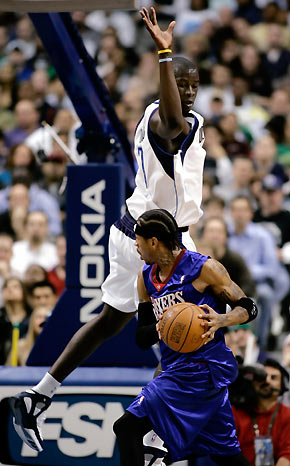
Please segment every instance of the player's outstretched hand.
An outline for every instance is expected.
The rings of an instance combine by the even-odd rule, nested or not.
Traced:
[[[151,13],[144,6],[139,12],[147,29],[155,42],[158,49],[166,49],[171,47],[173,39],[173,30],[175,25],[175,21],[172,21],[169,25],[166,31],[162,31],[159,26],[157,21],[155,8],[151,6]]]
[[[206,304],[205,304],[198,306],[208,312],[205,314],[199,314],[199,316],[198,317],[207,322],[202,322],[201,325],[205,327],[207,326],[208,327],[206,332],[201,337],[205,340],[204,344],[208,343],[208,342],[213,340],[215,333],[218,329],[219,328],[223,326],[223,316],[222,314],[218,314],[216,311]]]

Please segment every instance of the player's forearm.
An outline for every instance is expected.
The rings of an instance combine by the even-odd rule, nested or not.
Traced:
[[[164,62],[159,64],[160,68],[160,94],[159,115],[163,124],[167,129],[168,132],[166,136],[172,139],[180,134],[184,124],[184,118],[182,114],[182,110],[180,97],[174,74],[172,62]],[[169,58],[171,58],[168,54],[164,54]],[[161,58],[162,54],[158,57]]]

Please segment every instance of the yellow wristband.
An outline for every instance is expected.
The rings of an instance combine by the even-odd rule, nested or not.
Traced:
[[[158,54],[168,53],[172,53],[172,50],[168,48],[167,49],[159,50],[158,49]]]

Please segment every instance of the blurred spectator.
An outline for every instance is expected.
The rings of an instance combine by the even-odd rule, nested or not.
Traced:
[[[2,290],[4,305],[0,310],[0,364],[4,365],[11,347],[12,331],[14,325],[19,324],[20,338],[26,334],[28,329],[29,319],[27,308],[24,285],[20,279],[15,277],[9,277],[4,282]]]
[[[283,342],[282,353],[282,362],[283,366],[287,368],[289,372],[290,368],[290,334],[288,334],[285,338]]]
[[[228,113],[220,117],[219,126],[221,130],[223,135],[222,144],[229,158],[232,159],[236,156],[241,154],[245,156],[249,154],[249,144],[247,136],[239,126],[237,117],[235,113]]]
[[[209,173],[213,176],[217,178],[219,184],[228,184],[230,179],[232,178],[232,163],[227,154],[222,144],[223,137],[220,129],[218,125],[211,124],[207,124],[204,128],[205,140],[204,145],[207,155],[205,162],[205,172]]]
[[[213,98],[218,97],[223,103],[223,110],[225,113],[229,112],[233,110],[233,97],[232,90],[231,86],[232,82],[231,70],[226,66],[220,64],[216,64],[212,66],[211,75],[211,84],[208,86],[200,86],[195,102],[195,109],[203,115],[207,119],[212,118],[211,104]]]
[[[31,286],[29,291],[32,304],[32,308],[34,309],[40,306],[44,306],[51,310],[53,309],[57,301],[56,291],[53,285],[47,280],[43,280],[35,283]]]
[[[290,64],[290,51],[284,48],[283,43],[282,27],[278,24],[270,24],[268,31],[268,45],[267,50],[264,55],[263,60],[267,74],[272,82],[273,87],[276,88],[281,84],[281,80],[289,74]]]
[[[35,183],[31,183],[31,176],[25,167],[18,167],[13,170],[12,186],[16,184],[24,185],[29,188],[29,196],[30,202],[29,207],[29,211],[34,211],[39,210],[44,212],[48,218],[49,232],[50,235],[59,235],[62,231],[60,208],[56,200],[53,196],[43,189],[42,189]],[[11,187],[8,186],[0,191],[0,213],[4,212],[9,209],[9,198]]]
[[[232,200],[231,205],[231,211],[232,223],[229,227],[229,239],[228,244],[231,249],[241,254],[247,265],[256,284],[257,299],[260,312],[255,322],[257,328],[258,342],[262,349],[266,349],[272,316],[275,308],[286,295],[289,288],[289,276],[286,270],[280,263],[277,257],[276,248],[272,235],[261,226],[252,222],[253,214],[253,209],[251,203],[247,197],[240,196]]]
[[[3,301],[2,290],[4,281],[10,276],[16,276],[16,272],[11,268],[11,260],[13,251],[12,248],[13,244],[13,240],[11,236],[5,233],[0,233],[0,307],[4,306],[3,305]]]
[[[56,239],[56,245],[58,258],[59,262],[55,268],[47,272],[47,277],[48,281],[54,285],[56,292],[57,296],[61,295],[65,288],[66,268],[66,239],[64,235],[59,235]]]
[[[207,19],[217,22],[218,16],[216,11],[209,8],[208,1],[206,0],[190,0],[189,4],[189,8],[177,10],[176,19],[175,33],[176,37],[181,37],[199,30],[203,22]]]
[[[254,45],[250,44],[245,44],[247,45],[242,46],[239,59],[239,64],[235,69],[235,76],[240,76],[247,80],[249,87],[250,92],[262,96],[269,96],[272,90],[271,81],[267,74],[260,55],[258,51]]]
[[[277,253],[280,260],[286,264],[290,264],[290,257],[289,257],[283,253],[283,246],[290,242],[290,212],[283,209],[284,194],[282,190],[283,182],[280,178],[271,174],[265,177],[262,182],[262,189],[260,195],[260,208],[255,213],[253,221],[257,222],[267,229],[272,235],[274,237],[277,248]]]
[[[255,293],[255,285],[253,279],[245,262],[241,255],[236,252],[229,249],[227,245],[228,237],[226,222],[221,217],[212,217],[206,219],[204,223],[201,239],[207,243],[213,248],[214,256],[228,271],[232,280],[243,290],[246,295],[254,297]]]
[[[257,342],[256,337],[251,328],[251,324],[244,324],[235,326],[229,328],[229,333],[235,340],[235,356],[240,358],[244,365],[253,365],[258,362],[262,362],[266,360],[267,354],[261,350]],[[228,339],[231,345],[231,338]]]
[[[78,159],[80,156],[77,151],[77,140],[75,135],[75,131],[80,125],[80,123],[69,109],[62,109],[57,111],[53,123],[53,129],[61,138],[70,151],[72,157]],[[35,131],[25,140],[25,144],[33,151],[34,155],[42,160],[51,155],[57,147],[49,127],[46,126],[39,128]]]
[[[0,66],[0,91],[1,89],[0,98],[0,116],[1,128],[4,130],[14,127],[16,123],[16,119],[12,110],[16,102],[16,92],[17,88],[15,75],[15,71],[12,64],[8,61],[4,61]]]
[[[282,189],[283,181],[274,175],[267,175],[263,180],[259,201],[260,207],[255,213],[254,217],[254,221],[260,224],[268,230],[274,238],[277,249],[277,254],[279,259],[287,268],[290,275],[290,231],[289,227],[290,223],[290,212],[283,208],[284,195]],[[290,297],[289,291],[281,304],[281,314],[284,320],[284,327],[288,332],[290,329],[290,315],[289,313]]]
[[[16,127],[5,132],[5,143],[8,148],[20,143],[24,142],[27,137],[36,130],[39,125],[39,114],[34,103],[28,100],[20,100],[15,107]]]
[[[252,152],[252,159],[254,163],[255,170],[257,174],[261,179],[270,174],[274,175],[278,177],[284,182],[288,180],[284,167],[280,163],[276,162],[277,151],[277,147],[274,139],[269,135],[265,135],[255,142]]]
[[[3,60],[4,62],[6,58],[5,48],[8,41],[8,35],[6,26],[0,25],[0,68]]]
[[[36,159],[31,149],[24,143],[21,143],[14,146],[10,149],[6,163],[6,170],[0,174],[0,183],[2,180],[2,185],[5,186],[10,185],[12,181],[12,173],[16,167],[25,167],[29,172],[31,176],[34,181],[40,178],[40,171],[37,164]]]
[[[270,97],[269,104],[269,111],[272,116],[279,115],[283,115],[287,117],[289,115],[290,111],[290,98],[287,90],[282,88],[274,91],[273,92]]]
[[[43,69],[39,69],[34,71],[32,75],[30,80],[34,97],[34,102],[39,113],[39,122],[45,121],[49,124],[52,124],[56,114],[56,108],[49,103],[47,97],[48,90],[49,86],[49,79],[47,70]]]
[[[267,359],[264,363],[266,374],[266,380],[253,380],[252,384],[256,395],[256,401],[252,409],[237,409],[234,405],[233,409],[237,430],[237,434],[240,444],[242,452],[252,466],[256,464],[266,464],[290,466],[290,408],[279,403],[278,399],[280,395],[288,390],[289,376],[286,370],[276,361],[272,359]],[[269,441],[273,444],[270,449]],[[267,457],[263,456],[267,453]]]
[[[47,280],[47,272],[44,267],[43,267],[38,264],[32,264],[27,267],[23,277],[23,281],[27,289],[31,289],[30,288],[34,283],[42,281]]]
[[[42,330],[44,324],[50,312],[49,308],[41,306],[34,309],[30,316],[28,329],[27,333],[24,337],[19,339],[18,343],[17,354],[17,366],[22,366],[26,365],[26,361],[32,349],[37,338],[40,334]],[[11,365],[11,351],[6,361],[6,365]]]
[[[16,38],[8,42],[6,49],[6,54],[18,48],[24,52],[25,60],[29,60],[33,58],[36,52],[35,34],[34,29],[30,20],[28,16],[26,15],[18,20],[16,27]]]
[[[12,267],[16,270],[23,276],[29,265],[33,263],[41,265],[47,270],[51,269],[58,264],[57,254],[55,245],[47,240],[48,234],[48,228],[47,217],[43,212],[37,211],[28,212],[25,225],[25,239],[21,241],[16,241],[13,246],[13,256],[11,261]]]
[[[228,205],[232,199],[239,195],[243,195],[251,198],[251,188],[250,183],[254,173],[253,164],[252,160],[246,157],[242,156],[238,156],[233,160],[232,169],[232,176],[229,175],[222,180],[223,182],[213,188],[214,194],[222,198],[225,202]]]
[[[238,17],[241,17],[245,19],[251,24],[255,24],[261,21],[262,17],[261,16],[261,11],[256,5],[254,0],[237,0],[237,7],[235,11],[235,15]]]
[[[109,26],[116,30],[117,35],[123,47],[134,47],[136,43],[136,27],[132,18],[127,12],[123,11],[104,11],[98,10],[87,14],[84,22],[91,30],[95,31],[101,35]]]
[[[0,232],[9,234],[14,240],[20,240],[24,239],[25,233],[25,224],[30,202],[29,197],[29,190],[27,186],[19,183],[12,186],[9,195],[9,205],[8,210],[0,214]]]
[[[271,118],[267,123],[266,127],[270,132],[271,136],[274,138],[277,145],[277,154],[276,158],[279,163],[283,165],[288,173],[290,166],[290,116],[280,115],[276,115]]]

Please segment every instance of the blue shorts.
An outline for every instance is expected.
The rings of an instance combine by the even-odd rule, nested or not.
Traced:
[[[138,417],[148,416],[152,422],[153,430],[162,438],[169,450],[173,461],[177,461],[191,454],[201,456],[214,454],[219,455],[234,455],[241,452],[236,434],[236,430],[231,406],[228,397],[228,391],[226,387],[218,389],[214,387],[208,364],[196,363],[186,368],[167,370],[147,384],[127,410]]]

